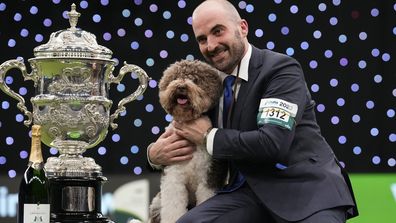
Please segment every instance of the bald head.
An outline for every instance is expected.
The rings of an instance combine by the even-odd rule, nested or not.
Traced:
[[[241,20],[241,18],[237,10],[236,9],[229,1],[225,0],[207,0],[203,2],[198,6],[197,6],[192,15],[192,19],[194,22],[194,18],[196,18],[200,16],[205,16],[206,13],[213,11],[220,14],[224,16],[232,21],[237,22]]]

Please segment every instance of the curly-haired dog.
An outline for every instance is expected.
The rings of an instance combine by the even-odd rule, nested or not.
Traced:
[[[226,175],[220,173],[222,168],[216,165],[216,170],[214,170],[214,160],[211,159],[204,146],[200,145],[195,151],[191,160],[165,167],[161,180],[160,191],[154,198],[150,206],[150,222],[155,223],[159,222],[164,223],[173,223],[187,212],[189,206],[196,206],[214,195],[215,190],[225,181],[219,176]],[[199,117],[213,107],[218,101],[222,91],[222,85],[218,70],[203,62],[196,60],[192,61],[186,60],[181,60],[169,66],[164,72],[159,84],[159,95],[160,103],[166,112],[172,115],[174,120],[180,122],[190,121]]]

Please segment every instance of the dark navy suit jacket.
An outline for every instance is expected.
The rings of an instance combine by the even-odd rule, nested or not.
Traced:
[[[299,63],[289,56],[267,50],[261,50],[253,47],[248,72],[248,82],[242,80],[237,101],[234,105],[233,113],[231,119],[231,129],[219,129],[214,136],[213,158],[232,160],[245,177],[249,185],[265,206],[278,215],[290,221],[300,220],[319,210],[342,206],[350,206],[349,217],[358,215],[353,193],[347,175],[341,173],[341,168],[331,148],[321,134],[315,115],[315,104],[306,85],[303,72]],[[257,119],[260,101],[264,98],[278,98],[297,105],[298,109],[292,129],[269,123],[258,125]],[[213,124],[217,126],[217,120],[212,118]]]

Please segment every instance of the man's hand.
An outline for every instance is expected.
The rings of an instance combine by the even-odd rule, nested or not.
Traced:
[[[212,128],[212,124],[210,120],[207,116],[203,116],[199,118],[189,122],[185,122],[181,123],[173,121],[175,122],[171,123],[173,124],[176,130],[176,134],[177,134],[194,143],[197,145],[202,145],[204,142],[205,133],[210,129]]]
[[[191,159],[192,158],[192,154],[196,149],[195,145],[176,133],[174,128],[170,127],[159,137],[155,143],[153,143],[149,149],[148,155],[151,162],[156,165],[170,165],[179,162]]]

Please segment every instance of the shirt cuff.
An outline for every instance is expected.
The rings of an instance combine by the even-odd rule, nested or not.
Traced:
[[[149,157],[149,151],[154,143],[151,143],[147,148],[147,152],[146,157],[147,155],[147,160],[150,166],[154,169],[159,170],[163,169],[163,165],[159,165],[152,163],[152,162]]]
[[[218,129],[217,128],[213,128],[208,134],[207,137],[206,146],[208,154],[213,155],[213,149],[214,139],[215,133],[216,133]]]

